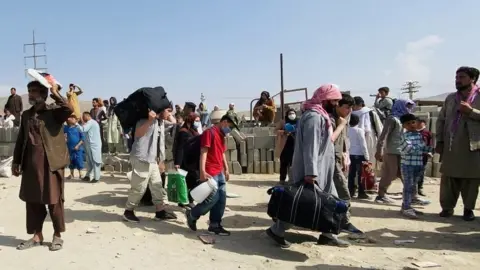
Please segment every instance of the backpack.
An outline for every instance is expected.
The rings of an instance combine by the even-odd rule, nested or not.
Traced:
[[[200,161],[201,143],[202,134],[189,138],[184,146],[183,150],[184,154],[183,158],[182,165],[187,171],[199,171],[200,168],[199,159]],[[215,133],[214,133],[213,129],[208,129],[203,132],[211,132],[212,138],[211,145],[213,145]]]
[[[123,129],[128,129],[134,127],[139,120],[143,118],[147,118],[149,110],[151,110],[158,113],[167,108],[171,105],[166,93],[163,87],[159,86],[154,88],[148,87],[144,87],[137,90],[115,106],[114,111]]]

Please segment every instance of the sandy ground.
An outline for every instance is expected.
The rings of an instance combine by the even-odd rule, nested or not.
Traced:
[[[266,204],[269,198],[265,190],[276,182],[277,176],[253,175],[234,176],[228,187],[229,191],[241,195],[241,198],[229,199],[224,225],[232,230],[231,237],[217,237],[215,245],[203,245],[196,236],[207,228],[207,218],[203,218],[198,222],[199,232],[195,233],[188,230],[181,210],[172,205],[179,216],[178,222],[159,222],[152,219],[153,207],[140,207],[137,212],[142,221],[138,224],[130,224],[122,221],[121,217],[129,186],[125,176],[117,175],[113,178],[105,176],[101,183],[93,184],[72,180],[66,183],[66,209],[67,231],[64,235],[65,244],[64,250],[54,253],[50,252],[46,246],[18,252],[15,248],[25,237],[25,204],[18,199],[20,178],[0,179],[0,202],[4,209],[0,213],[0,269],[7,270],[124,269],[296,269],[300,270],[317,269],[416,269],[411,263],[427,261],[438,263],[441,267],[435,269],[475,269],[474,265],[479,265],[480,237],[480,221],[464,222],[458,216],[448,219],[441,219],[437,215],[440,209],[437,202],[439,185],[436,179],[427,180],[426,190],[433,203],[424,209],[425,214],[419,221],[406,220],[399,215],[399,207],[380,205],[367,201],[353,201],[353,222],[377,242],[368,244],[352,241],[352,246],[345,249],[315,245],[317,233],[292,229],[286,237],[295,244],[288,250],[281,250],[268,240],[264,231],[272,222],[266,213]],[[52,229],[49,219],[44,226],[44,235],[50,240]],[[394,240],[414,239],[415,243],[395,245]],[[400,191],[400,184],[396,182],[391,191]],[[347,239],[347,235],[341,234],[342,238]],[[459,204],[457,214],[462,209]]]

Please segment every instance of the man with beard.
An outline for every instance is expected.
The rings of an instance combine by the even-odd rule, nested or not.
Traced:
[[[34,234],[31,239],[20,244],[16,249],[23,250],[44,244],[44,237],[42,233],[43,225],[47,212],[45,205],[47,205],[54,228],[54,235],[50,250],[55,251],[62,249],[63,245],[61,233],[65,231],[64,208],[64,168],[69,164],[69,156],[63,132],[63,124],[73,112],[73,109],[66,99],[59,94],[58,85],[53,84],[50,97],[57,103],[53,106],[46,104],[48,89],[37,81],[33,81],[28,84],[29,103],[33,106],[22,114],[20,127],[14,151],[12,170],[13,175],[17,176],[22,175],[20,191],[20,199],[26,202],[26,212],[27,234]]]
[[[478,69],[471,67],[460,67],[456,72],[456,86],[457,92],[448,95],[442,108],[436,124],[436,139],[437,141],[436,152],[442,155],[442,162],[440,170],[442,174],[440,188],[440,202],[442,209],[440,217],[449,217],[453,215],[454,211],[459,195],[462,196],[464,207],[463,220],[472,222],[475,218],[474,212],[480,181],[480,170],[476,169],[480,163],[480,106],[479,89],[476,84],[480,73]]]
[[[334,141],[335,162],[334,175],[333,181],[335,185],[339,198],[349,203],[351,199],[348,187],[348,181],[345,175],[347,168],[347,128],[346,119],[352,111],[352,108],[355,102],[351,96],[347,94],[342,94],[342,99],[339,101],[337,107],[330,103],[325,106],[325,110],[329,113],[331,119],[332,127],[334,131],[332,137]],[[350,223],[349,216],[348,214],[344,230],[353,233],[362,233],[354,225]]]
[[[337,196],[337,191],[333,182],[335,166],[335,153],[332,135],[334,134],[331,120],[327,110],[332,112],[342,97],[342,95],[337,85],[331,84],[326,84],[318,88],[310,99],[305,102],[302,107],[303,113],[297,123],[296,130],[295,149],[292,162],[292,181],[297,184],[303,182],[316,185],[322,190]],[[284,237],[285,231],[293,226],[283,221],[277,220],[266,232],[268,236],[283,248],[287,248],[291,245]],[[336,237],[335,235],[327,233],[322,233],[318,239],[317,244],[322,245],[332,245],[340,247],[348,247],[349,243]],[[339,118],[337,125],[337,129],[341,127],[343,128],[348,124],[344,118]]]
[[[16,92],[16,88],[11,88],[11,95],[9,96],[4,109],[7,109],[15,118],[15,120],[13,120],[14,126],[19,126],[20,122],[20,117],[21,113],[23,110],[23,102],[21,96],[17,95]]]

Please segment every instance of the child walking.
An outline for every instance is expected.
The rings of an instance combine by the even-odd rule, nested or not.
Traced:
[[[348,186],[351,197],[354,197],[356,190],[355,183],[355,179],[358,178],[358,199],[368,199],[369,197],[365,190],[364,186],[361,183],[361,178],[362,166],[363,162],[369,160],[369,155],[366,142],[365,131],[358,126],[360,119],[357,115],[351,113],[348,131],[348,136],[350,143],[349,151],[351,163],[349,168],[348,181]]]
[[[69,163],[70,174],[69,179],[74,178],[74,171],[78,170],[80,179],[83,177],[81,172],[84,168],[84,151],[83,146],[84,140],[84,136],[77,123],[77,119],[75,115],[71,115],[67,120],[67,124],[64,128],[64,132],[66,139],[67,147],[69,152],[70,158],[70,165]]]
[[[418,182],[423,178],[425,167],[423,160],[423,154],[432,154],[433,150],[432,146],[427,146],[424,141],[421,134],[417,129],[417,118],[412,114],[405,114],[399,118],[405,131],[402,135],[400,147],[401,157],[401,171],[403,178],[403,200],[401,212],[405,217],[416,219],[419,212],[415,211],[411,206],[412,199],[416,192]]]

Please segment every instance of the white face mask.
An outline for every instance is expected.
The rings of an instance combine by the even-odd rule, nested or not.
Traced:
[[[295,120],[296,118],[296,114],[289,114],[288,117],[289,120]]]
[[[200,126],[201,128],[201,122],[195,121],[193,124],[194,127],[198,129]]]

